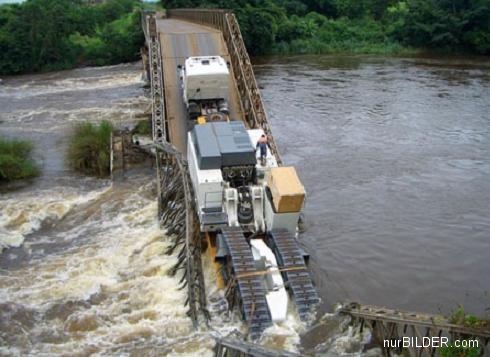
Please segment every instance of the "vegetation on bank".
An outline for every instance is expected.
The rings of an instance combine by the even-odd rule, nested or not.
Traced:
[[[406,54],[420,51],[452,53],[490,54],[490,11],[489,0],[299,0],[160,0],[162,8],[192,7],[227,8],[235,12],[239,21],[244,39],[250,54],[326,53]],[[110,0],[98,5],[89,5],[84,0],[27,0],[21,4],[0,4],[0,75],[7,75],[49,70],[72,68],[78,65],[107,65],[139,59],[139,49],[145,40],[141,29],[139,9],[144,8],[160,9],[156,4],[144,4],[137,0]]]
[[[137,0],[111,0],[99,5],[87,5],[85,1],[61,0],[28,0],[19,4],[0,5],[0,75],[6,75],[49,70],[73,68],[78,65],[105,65],[131,61],[139,59],[139,50],[145,39],[141,28],[139,8],[142,4]]]
[[[480,318],[474,315],[466,313],[464,307],[461,305],[459,305],[458,308],[453,311],[449,316],[448,321],[453,324],[460,325],[477,329],[485,329],[490,328],[490,319]]]
[[[480,318],[474,315],[466,313],[463,306],[459,304],[458,308],[451,312],[448,318],[448,322],[452,324],[478,329],[486,330],[490,325],[490,319]],[[453,341],[451,341],[449,346],[444,346],[437,349],[438,353],[441,357],[475,357],[480,356],[481,346],[475,346],[474,341],[466,340],[463,343],[462,339],[457,347]]]
[[[111,134],[113,130],[112,124],[108,121],[103,121],[99,124],[95,124],[88,122],[77,124],[73,129],[69,139],[69,145],[66,158],[69,166],[73,169],[84,174],[100,177],[107,177],[110,173],[110,166]]]
[[[470,345],[470,340],[464,340],[467,342],[459,342],[462,344],[469,344],[465,347],[459,346],[459,347],[452,343],[448,346],[441,347],[437,349],[438,355],[441,357],[476,357],[480,356],[480,347]]]
[[[135,134],[144,135],[151,135],[152,131],[151,124],[150,120],[145,120],[147,119],[139,121],[138,121],[134,128],[132,132]]]
[[[224,8],[232,9],[236,14],[248,49],[251,55],[274,53],[380,53],[399,53],[414,52],[414,49],[436,52],[490,54],[490,8],[488,0],[464,1],[460,0],[275,0],[162,0],[162,5],[167,8],[191,7]]]
[[[10,139],[0,138],[0,181],[10,181],[33,177],[39,175],[39,170],[31,156],[33,147],[31,143],[23,140]]]

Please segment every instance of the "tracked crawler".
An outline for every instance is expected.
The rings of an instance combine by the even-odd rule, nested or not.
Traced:
[[[216,54],[178,57],[196,50],[190,44],[207,44],[205,52],[219,48],[219,36],[208,28],[195,28],[192,24],[165,20],[160,23],[170,35],[161,36],[165,41],[160,42],[155,18],[142,16],[144,21],[148,20],[145,33],[149,47],[149,61],[152,96],[153,139],[156,150],[158,180],[159,218],[174,241],[166,253],[177,255],[178,260],[171,272],[182,277],[182,288],[187,290],[187,303],[193,323],[198,325],[200,316],[208,317],[201,254],[209,254],[217,268],[217,284],[222,288],[231,309],[236,309],[246,322],[252,340],[258,338],[269,325],[286,320],[288,314],[295,311],[304,320],[319,300],[306,267],[306,256],[299,247],[297,241],[297,228],[305,195],[304,189],[293,167],[284,167],[269,128],[236,20],[232,14],[224,12],[218,25],[224,27],[224,40],[229,51],[235,51],[232,56]],[[259,138],[262,143],[262,157],[256,147]]]
[[[278,161],[267,143],[266,134],[261,128],[249,129],[241,118],[230,118],[227,102],[228,98],[229,69],[224,59],[218,56],[189,57],[181,69],[183,97],[188,113],[187,160],[199,225],[212,259],[218,264],[218,281],[222,281],[230,307],[238,308],[244,320],[248,322],[250,335],[256,339],[270,324],[285,321],[292,305],[302,319],[306,319],[311,309],[319,300],[306,266],[305,255],[300,248],[296,239],[297,229],[305,195],[304,189],[293,167],[279,166]]]

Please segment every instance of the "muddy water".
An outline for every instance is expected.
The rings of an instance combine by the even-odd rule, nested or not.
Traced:
[[[390,59],[358,57],[325,57],[260,58],[255,68],[277,140],[286,161],[298,168],[308,193],[306,211],[309,228],[303,239],[312,256],[316,278],[324,299],[329,303],[349,299],[365,303],[432,312],[447,311],[462,303],[468,311],[480,314],[490,313],[490,61],[486,59]]]
[[[306,57],[262,60],[256,68],[276,136],[286,161],[298,167],[309,194],[307,208],[308,230],[302,239],[312,255],[313,268],[325,305],[344,299],[431,311],[451,307],[459,301],[477,313],[488,309],[488,242],[490,221],[489,110],[489,81],[487,64],[418,60],[354,58]],[[217,301],[211,326],[195,332],[182,304],[185,298],[176,278],[166,274],[176,258],[163,254],[169,242],[155,220],[156,210],[154,176],[151,170],[135,172],[119,184],[82,177],[67,170],[63,156],[72,123],[110,119],[118,126],[129,126],[147,107],[139,63],[124,65],[6,78],[0,88],[0,134],[30,139],[35,143],[35,156],[42,165],[42,176],[31,182],[2,190],[0,199],[0,354],[161,355],[210,355],[212,350],[212,337],[245,331],[236,314],[228,315],[219,309],[221,299],[210,278],[207,283],[210,302]],[[301,340],[308,349],[318,344],[326,354],[361,350],[360,336],[345,336],[327,345],[337,321],[326,318]],[[300,338],[305,329],[293,316],[284,324],[268,330],[262,344],[300,351]],[[209,263],[205,266],[211,279]]]
[[[31,183],[0,195],[0,241],[3,252],[0,258],[0,354],[19,354],[114,353],[149,348],[172,349],[172,342],[192,333],[192,328],[181,302],[185,297],[178,288],[178,281],[165,274],[176,258],[162,254],[167,244],[155,219],[156,206],[151,173],[140,173],[116,187],[106,180],[96,180],[79,176],[67,170],[63,159],[68,133],[74,122],[109,119],[119,126],[129,125],[148,105],[142,86],[140,64],[131,64],[97,69],[91,68],[40,75],[8,78],[0,88],[0,129],[2,135],[31,139],[35,145],[35,156],[42,164],[42,175]],[[205,343],[191,347],[190,351],[207,347]]]
[[[170,242],[156,222],[157,206],[154,173],[151,169],[130,173],[124,182],[112,185],[109,180],[98,180],[80,176],[67,169],[64,158],[68,134],[75,122],[109,120],[119,127],[131,126],[149,105],[141,78],[141,63],[110,67],[82,69],[38,75],[6,78],[0,88],[0,135],[28,139],[36,145],[34,155],[42,167],[42,175],[34,180],[1,188],[0,197],[0,355],[112,354],[147,355],[212,355],[213,336],[244,332],[245,327],[235,314],[228,315],[222,305],[223,299],[212,280],[211,264],[207,264],[207,290],[213,317],[210,327],[195,332],[184,308],[185,292],[179,289],[180,276],[172,277],[167,274],[177,257],[163,254]],[[299,334],[304,327],[293,316],[285,324],[270,329],[261,342],[267,345],[296,350],[299,343]]]

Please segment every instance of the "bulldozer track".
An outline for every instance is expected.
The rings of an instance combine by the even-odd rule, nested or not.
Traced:
[[[291,293],[294,302],[297,308],[299,316],[303,320],[307,320],[313,307],[319,303],[319,298],[310,276],[302,253],[294,236],[288,230],[272,230],[269,234],[271,245],[275,254],[284,279]]]
[[[267,327],[271,326],[272,322],[265,295],[265,290],[260,276],[253,274],[256,270],[250,247],[241,229],[237,227],[228,227],[222,229],[222,234],[231,258],[232,281],[236,286],[236,292],[241,308],[244,320],[249,323],[249,333],[252,339],[258,338]]]

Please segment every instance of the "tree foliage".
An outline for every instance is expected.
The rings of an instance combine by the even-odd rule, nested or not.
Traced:
[[[138,12],[133,12],[140,2],[133,0],[111,0],[103,4],[95,6],[89,6],[78,0],[28,0],[22,4],[0,5],[0,75],[39,71],[53,69],[70,68],[80,63],[89,64],[110,64],[133,60],[138,57],[138,50],[143,41],[143,37]]]
[[[162,0],[162,5],[167,8],[189,7],[228,8],[235,12],[240,23],[245,42],[251,54],[278,52],[322,53],[327,52],[396,52],[410,47],[433,51],[458,52],[481,54],[490,54],[490,0],[302,0]]]

